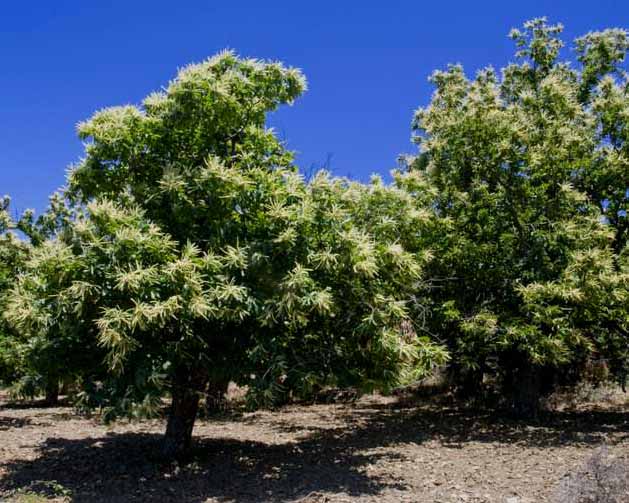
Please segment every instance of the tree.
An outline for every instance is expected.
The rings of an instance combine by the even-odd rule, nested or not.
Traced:
[[[42,330],[37,338],[34,332],[30,332],[6,323],[6,319],[2,316],[0,323],[3,328],[0,342],[4,372],[2,380],[12,386],[11,391],[14,396],[22,398],[33,398],[43,392],[47,403],[54,405],[58,400],[60,380],[74,377],[68,363],[67,348],[41,337],[46,331]],[[15,221],[8,216],[9,199],[6,197],[2,209],[4,225],[0,225],[0,231],[3,235],[0,244],[0,250],[2,254],[0,290],[3,314],[12,302],[14,293],[13,288],[21,274],[33,267],[33,256],[48,236],[61,232],[69,226],[70,213],[59,193],[50,198],[50,206],[43,215],[35,220],[33,210],[27,210]],[[55,274],[59,267],[49,270],[45,283],[40,284],[42,291],[49,290],[56,280]],[[76,355],[83,354],[77,350]],[[18,239],[18,232],[22,235]]]
[[[30,251],[27,243],[19,239],[15,232],[18,226],[16,222],[11,218],[9,211],[10,200],[7,196],[0,200],[0,310],[4,312],[8,299],[8,295],[18,275],[24,268]],[[0,384],[14,384],[24,377],[26,369],[26,364],[24,356],[25,348],[19,344],[17,334],[5,320],[0,317]],[[35,388],[31,386],[32,393],[35,394]]]
[[[579,88],[578,96],[582,107],[595,123],[596,131],[595,143],[596,147],[588,163],[575,174],[575,184],[588,195],[598,206],[608,222],[615,229],[614,250],[617,255],[621,252],[627,243],[629,224],[627,219],[629,179],[629,132],[626,125],[629,114],[629,80],[621,65],[624,61],[629,47],[629,32],[618,29],[611,29],[600,32],[590,33],[576,40],[576,51],[582,68],[576,84]]]
[[[417,377],[447,357],[441,347],[404,329],[421,306],[422,268],[428,256],[422,247],[430,231],[407,192],[376,181],[369,187],[320,175],[307,185],[292,164],[292,156],[265,126],[266,113],[294,100],[306,87],[300,72],[279,65],[240,59],[228,52],[182,70],[164,92],[149,96],[141,107],[128,106],[102,110],[78,128],[87,145],[85,158],[71,171],[65,196],[74,208],[59,232],[49,233],[13,292],[7,318],[24,332],[65,349],[68,354],[85,353],[90,361],[104,358],[106,366],[69,362],[83,380],[82,404],[103,407],[106,417],[155,413],[166,390],[172,399],[164,446],[166,456],[180,455],[188,449],[200,397],[209,384],[231,380],[250,386],[252,404],[274,404],[290,395],[306,396],[326,384],[390,388]],[[399,244],[404,229],[412,229],[413,254]]]
[[[559,369],[596,354],[606,354],[610,346],[604,340],[626,345],[627,335],[623,322],[607,325],[608,337],[598,332],[607,311],[605,295],[626,287],[620,277],[596,275],[612,252],[624,247],[619,203],[602,201],[627,191],[624,178],[616,178],[608,191],[598,190],[622,163],[619,146],[607,148],[605,118],[618,113],[599,99],[609,81],[604,78],[624,56],[626,33],[617,29],[577,39],[581,70],[559,61],[561,25],[548,25],[544,18],[526,22],[523,30],[513,30],[510,37],[516,42],[518,63],[507,66],[499,77],[492,68],[481,70],[471,81],[457,64],[430,77],[436,88],[430,105],[417,111],[413,123],[421,153],[409,161],[410,169],[419,173],[430,199],[427,206],[442,222],[442,235],[435,243],[435,260],[428,276],[441,279],[434,291],[433,330],[446,340],[451,353],[453,372],[466,393],[480,393],[485,376],[494,376],[515,413],[526,415],[535,413],[540,395]],[[540,299],[551,292],[566,301],[573,294],[581,297],[583,304],[565,309],[557,304],[548,312],[555,298]],[[616,243],[597,206],[614,205],[609,223],[616,226]],[[590,278],[590,288],[577,292],[573,277],[577,269]],[[560,315],[565,321],[542,322]],[[602,77],[602,83],[592,95],[592,89]],[[601,262],[583,259],[598,256]],[[596,189],[586,191],[587,182]]]
[[[332,178],[323,171],[304,187],[300,202],[272,211],[274,222],[271,228],[279,236],[274,240],[278,257],[287,254],[290,272],[280,279],[267,304],[266,320],[273,320],[271,327],[275,331],[284,326],[280,338],[268,333],[253,354],[255,358],[273,358],[275,363],[264,363],[265,375],[271,386],[263,385],[261,389],[279,388],[305,396],[325,385],[386,389],[416,381],[436,364],[445,362],[448,354],[427,335],[417,335],[423,327],[418,315],[426,306],[423,268],[431,257],[428,246],[431,240],[432,224],[425,213],[416,210],[414,197],[406,190],[386,185],[376,176],[369,185]]]
[[[18,272],[24,261],[26,252],[21,243],[11,231],[15,225],[9,214],[10,199],[5,197],[0,200],[0,309],[4,307],[6,300],[6,294],[16,277]],[[20,372],[19,367],[19,351],[9,342],[14,334],[9,326],[0,318],[0,382],[4,384],[12,383],[17,379]]]

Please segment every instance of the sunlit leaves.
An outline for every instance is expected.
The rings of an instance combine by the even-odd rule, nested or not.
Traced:
[[[561,365],[605,354],[616,359],[619,352],[612,346],[627,347],[627,332],[619,310],[612,328],[596,321],[609,319],[609,303],[623,296],[623,283],[613,266],[615,260],[609,252],[622,250],[626,240],[627,177],[623,111],[627,109],[626,78],[619,69],[628,47],[626,30],[610,30],[589,34],[575,41],[580,68],[560,60],[562,25],[549,25],[544,17],[529,21],[509,35],[515,41],[517,61],[507,66],[500,76],[490,67],[469,78],[459,64],[434,73],[430,79],[436,88],[430,104],[417,110],[413,124],[420,150],[418,157],[408,158],[414,178],[396,179],[423,200],[441,224],[432,247],[434,258],[427,271],[435,283],[431,297],[435,302],[432,329],[447,341],[456,367],[492,373],[506,381],[514,369],[530,365]]]
[[[429,245],[437,222],[423,200],[426,186],[412,174],[396,174],[396,184],[389,185],[376,176],[367,185],[318,172],[308,184],[292,164],[292,154],[266,125],[266,114],[282,104],[292,103],[306,87],[300,71],[279,64],[240,58],[228,50],[204,62],[184,67],[165,89],[146,98],[142,105],[107,108],[79,125],[79,136],[86,142],[86,156],[70,171],[66,196],[70,204],[49,227],[56,230],[41,247],[16,288],[10,315],[16,325],[28,326],[35,337],[73,350],[80,345],[100,363],[76,364],[71,370],[88,382],[104,382],[97,392],[84,394],[86,405],[97,394],[108,418],[118,411],[136,414],[155,405],[155,398],[182,376],[202,376],[195,385],[200,390],[210,375],[222,375],[244,384],[265,403],[305,394],[328,384],[390,388],[424,375],[447,358],[444,349],[433,341],[401,326],[413,326],[414,313],[426,309],[423,269],[433,256]]]

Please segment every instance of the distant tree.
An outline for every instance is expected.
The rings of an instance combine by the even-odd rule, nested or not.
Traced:
[[[68,354],[80,356],[82,351],[68,353],[68,349],[41,336],[45,331],[39,332],[40,337],[34,337],[32,332],[24,331],[8,324],[4,315],[0,320],[2,328],[0,357],[2,361],[4,383],[11,386],[11,392],[14,396],[22,398],[32,398],[43,393],[48,404],[57,404],[61,379],[72,379],[74,366],[68,364]],[[45,240],[47,236],[60,232],[68,225],[69,211],[60,195],[56,194],[51,197],[49,209],[39,218],[35,219],[32,210],[27,210],[15,221],[8,216],[8,197],[3,205],[4,223],[0,228],[0,251],[3,259],[0,263],[2,281],[0,283],[0,300],[4,314],[13,300],[14,292],[13,288],[19,282],[19,277],[33,266],[32,257],[36,254],[36,250]],[[45,283],[39,284],[42,289],[54,290],[52,286],[56,279],[57,268],[50,270]]]
[[[457,64],[430,77],[436,88],[430,106],[418,109],[413,123],[421,153],[409,162],[411,170],[417,172],[429,197],[427,206],[442,222],[442,235],[434,243],[435,260],[428,276],[435,278],[433,330],[446,341],[452,355],[452,370],[464,392],[479,393],[485,375],[497,380],[516,414],[534,414],[542,392],[551,385],[558,369],[566,370],[590,357],[623,357],[615,369],[626,367],[627,330],[625,301],[627,290],[625,277],[608,270],[609,259],[625,246],[625,218],[627,153],[624,144],[627,81],[617,82],[610,77],[624,57],[627,46],[627,32],[618,29],[591,34],[576,41],[580,69],[559,60],[561,26],[548,25],[544,18],[526,22],[523,30],[512,30],[511,37],[518,47],[517,62],[506,67],[500,77],[491,67],[480,71],[472,81]],[[604,209],[608,225],[600,216]]]
[[[9,213],[10,198],[5,197],[0,200],[0,310],[3,311],[7,301],[7,296],[26,260],[28,253],[26,245],[15,236],[14,230],[16,225]],[[21,355],[18,347],[13,343],[15,334],[11,327],[0,317],[0,384],[7,385],[14,383],[22,375],[21,362]]]

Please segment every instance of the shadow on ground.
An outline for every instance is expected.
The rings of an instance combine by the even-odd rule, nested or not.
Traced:
[[[0,431],[21,428],[28,425],[32,424],[32,420],[28,418],[16,418],[4,417],[0,416]]]
[[[59,402],[53,405],[42,399],[24,400],[18,400],[0,404],[0,411],[5,410],[23,410],[28,409],[69,408],[73,407],[72,406],[68,398],[66,397],[59,400]]]
[[[162,463],[158,456],[161,435],[155,434],[111,434],[103,437],[75,440],[48,438],[39,448],[39,457],[31,461],[16,461],[5,466],[8,474],[0,484],[0,495],[13,489],[57,485],[68,490],[73,502],[173,501],[195,503],[214,498],[220,501],[256,502],[265,500],[282,502],[313,498],[320,494],[345,494],[349,496],[376,496],[386,489],[405,489],[404,483],[372,475],[365,467],[385,458],[404,458],[404,449],[390,450],[377,448],[421,443],[434,440],[449,448],[463,448],[467,442],[505,443],[540,448],[574,445],[598,445],[612,437],[618,442],[629,437],[629,418],[626,413],[605,411],[550,413],[535,422],[516,422],[477,411],[432,406],[361,404],[347,407],[345,422],[341,427],[309,428],[294,441],[279,444],[221,438],[199,438],[190,461],[182,465]],[[264,426],[280,433],[298,430],[290,421],[283,421],[280,414]],[[253,417],[233,420],[235,425],[257,420]]]

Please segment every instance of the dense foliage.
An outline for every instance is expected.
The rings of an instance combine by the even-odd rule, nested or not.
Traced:
[[[171,456],[188,448],[200,397],[233,381],[247,387],[251,406],[274,405],[296,397],[310,397],[326,386],[387,390],[420,380],[437,366],[446,365],[458,390],[477,395],[493,388],[516,413],[534,413],[541,395],[555,384],[578,381],[591,361],[602,361],[617,380],[623,383],[629,371],[627,225],[629,83],[621,68],[629,45],[628,33],[617,28],[576,39],[577,66],[560,61],[560,29],[539,18],[512,32],[518,59],[499,74],[489,67],[470,80],[459,65],[432,74],[435,92],[430,105],[417,111],[413,124],[420,150],[387,184],[377,177],[365,184],[318,173],[308,182],[297,172],[292,155],[265,124],[268,113],[297,99],[306,87],[301,72],[278,64],[241,59],[229,51],[182,70],[167,88],[146,98],[142,105],[106,108],[78,127],[86,146],[85,157],[70,171],[66,189],[52,198],[50,210],[37,220],[28,212],[15,224],[9,217],[7,199],[0,207],[0,307],[5,314],[0,326],[0,379],[46,389],[53,398],[62,382],[71,382],[76,405],[85,408],[99,407],[107,419],[122,415],[139,417],[158,412],[166,395],[172,399],[164,451]],[[19,240],[11,229],[20,229],[27,239]]]
[[[511,34],[518,48],[518,62],[508,65],[499,76],[491,67],[480,71],[473,80],[467,79],[461,66],[452,66],[431,76],[436,89],[430,106],[417,110],[414,123],[421,154],[410,160],[410,167],[423,175],[425,190],[433,195],[430,205],[443,223],[443,237],[436,242],[431,274],[442,281],[434,293],[433,330],[448,342],[456,377],[467,390],[476,393],[492,375],[517,409],[534,407],[544,384],[552,384],[557,377],[593,358],[606,358],[619,380],[625,379],[627,360],[627,285],[623,262],[616,254],[625,248],[627,150],[624,142],[627,107],[627,80],[614,78],[629,43],[627,32],[619,30],[592,33],[576,41],[580,68],[559,60],[561,27],[549,25],[542,18],[526,23],[523,31],[513,30]]]
[[[28,253],[27,245],[18,239],[14,232],[15,224],[10,215],[9,198],[5,197],[0,202],[0,310],[5,311],[6,293],[10,290],[17,275],[22,269]],[[21,347],[17,344],[15,331],[4,319],[0,317],[0,384],[8,384],[16,382],[22,376],[21,367]]]
[[[60,363],[81,381],[80,404],[103,406],[107,415],[142,414],[156,410],[166,390],[173,398],[166,449],[175,453],[188,445],[200,394],[209,385],[231,381],[249,386],[251,402],[269,404],[294,396],[307,396],[327,385],[386,389],[416,380],[447,357],[440,346],[412,331],[413,313],[422,307],[422,268],[430,255],[425,247],[432,224],[407,192],[376,181],[367,186],[320,174],[307,184],[291,164],[291,155],[264,125],[265,112],[296,98],[304,85],[299,72],[276,65],[240,59],[228,52],[183,70],[164,93],[148,97],[143,106],[106,109],[78,128],[88,142],[85,159],[71,172],[66,196],[73,205],[72,216],[57,226],[58,231],[35,247],[28,269],[11,293],[7,318],[30,341],[44,340],[58,352],[43,359]],[[413,254],[399,243],[402,239],[412,247]]]

